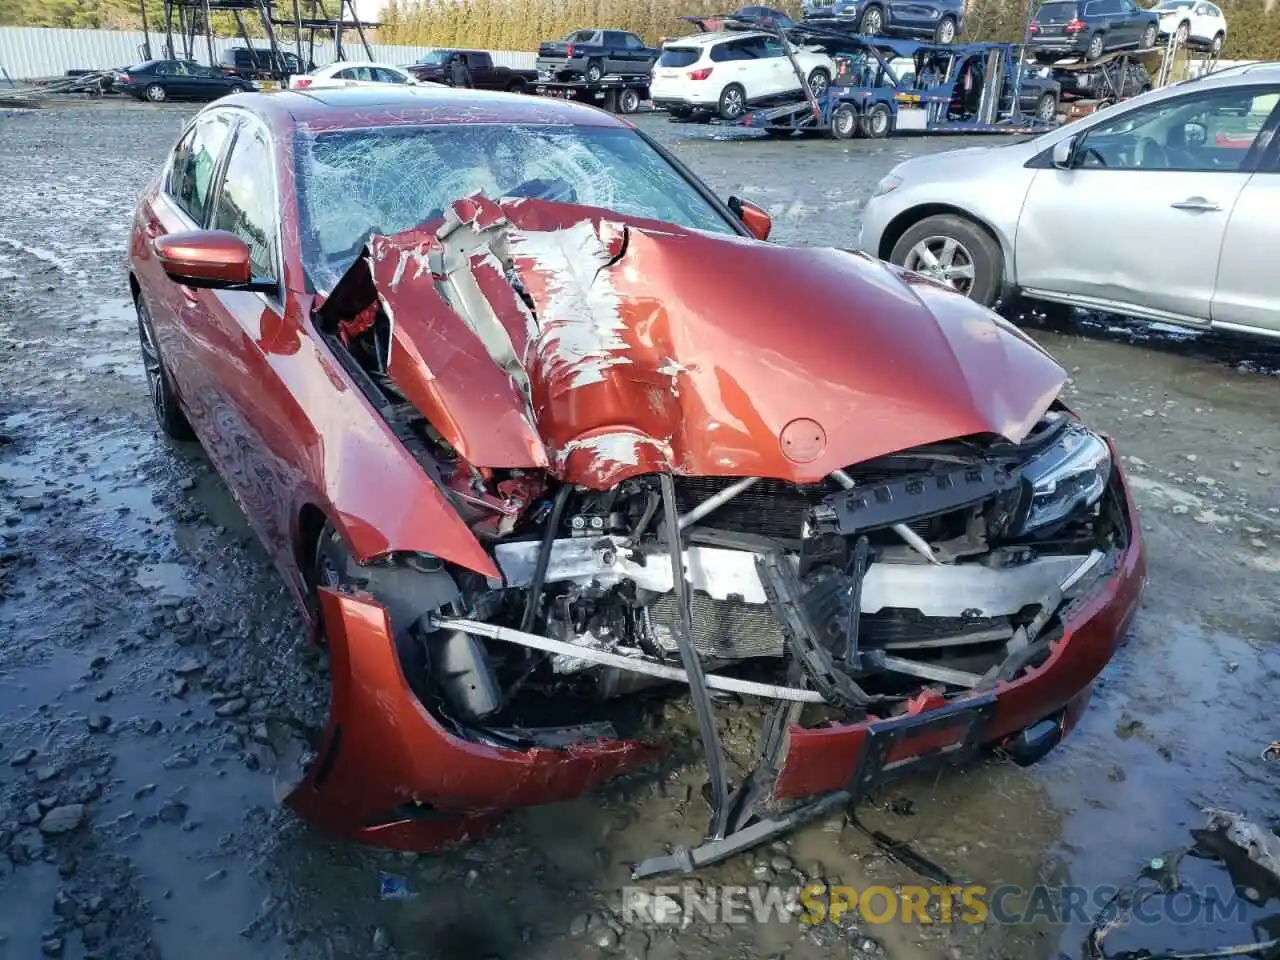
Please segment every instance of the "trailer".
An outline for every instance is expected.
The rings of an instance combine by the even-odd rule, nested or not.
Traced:
[[[950,45],[854,35],[802,23],[788,32],[791,42],[823,45],[837,63],[837,74],[825,94],[816,97],[805,86],[803,99],[750,112],[741,119],[741,125],[762,129],[772,136],[787,136],[797,132],[826,132],[839,139],[864,136],[878,139],[899,132],[946,134],[1038,134],[1057,124],[1057,82],[1027,75],[1013,45],[1001,43]],[[895,68],[891,61],[910,63],[910,69]],[[1035,103],[1031,110],[1023,110],[1027,96]]]
[[[595,81],[581,80],[556,80],[540,75],[533,91],[538,95],[586,103],[600,107],[612,113],[625,114],[635,113],[644,101],[649,100],[649,79],[645,77],[624,77],[617,75],[607,75]]]

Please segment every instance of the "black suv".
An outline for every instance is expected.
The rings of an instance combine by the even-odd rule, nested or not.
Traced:
[[[271,49],[244,47],[229,47],[223,51],[219,59],[219,67],[224,74],[252,80],[279,80],[314,69],[314,65],[305,69],[296,54],[284,51],[278,51],[273,58]]]
[[[1154,46],[1159,31],[1159,15],[1138,6],[1135,0],[1051,0],[1042,4],[1028,27],[1027,46],[1038,54],[1082,54],[1093,60],[1109,52],[1130,48],[1146,49]]]

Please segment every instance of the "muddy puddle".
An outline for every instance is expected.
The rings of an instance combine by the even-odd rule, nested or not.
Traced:
[[[871,920],[855,916],[811,927],[776,915],[762,925],[696,917],[687,924],[650,924],[623,909],[630,862],[697,839],[707,819],[696,756],[688,754],[575,801],[514,815],[484,842],[438,854],[394,855],[335,842],[300,823],[276,802],[298,759],[297,734],[322,720],[325,676],[284,590],[225,489],[198,450],[163,442],[150,415],[121,264],[133,197],[173,143],[182,109],[54,109],[20,119],[27,136],[0,140],[0,218],[0,646],[0,956],[240,958],[672,958],[1079,958],[1088,922],[1037,917],[1026,923]],[[1265,823],[1280,801],[1280,763],[1261,760],[1261,748],[1279,737],[1272,706],[1280,695],[1280,501],[1275,350],[1230,341],[1098,321],[1065,328],[1028,324],[1071,371],[1070,402],[1114,435],[1135,483],[1151,577],[1135,628],[1100,681],[1079,728],[1041,764],[1025,770],[992,759],[956,774],[905,782],[858,811],[864,827],[900,841],[959,881],[989,888],[1075,885],[1089,893],[1128,882],[1153,859],[1185,845],[1205,806],[1232,808]],[[777,210],[780,240],[851,245],[858,209],[875,182],[904,155],[957,143],[727,143],[691,137],[686,126],[647,116],[639,121],[724,194],[736,193]],[[641,885],[693,884],[696,894],[795,888],[814,882],[894,890],[934,882],[896,860],[840,815],[697,875]],[[1269,915],[1264,903],[1240,925],[1148,924],[1117,931],[1114,950],[1231,943]],[[39,831],[50,811],[77,807],[79,819],[64,834]],[[1217,882],[1197,860],[1185,875],[1200,890]],[[847,176],[833,183],[831,163],[848,164]]]

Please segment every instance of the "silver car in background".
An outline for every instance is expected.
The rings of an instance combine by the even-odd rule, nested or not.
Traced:
[[[1021,297],[1202,328],[1212,327],[1280,338],[1280,137],[1280,63],[1239,66],[1152,91],[1028,141],[960,150],[907,160],[879,182],[863,213],[860,249],[948,284],[985,305]]]

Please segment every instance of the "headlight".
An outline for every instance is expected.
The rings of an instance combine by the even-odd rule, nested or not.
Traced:
[[[1024,533],[1062,520],[1079,508],[1096,502],[1105,490],[1111,471],[1111,458],[1109,448],[1103,440],[1078,422],[1072,422],[1063,431],[1054,445],[1025,463],[1021,473],[1031,489],[1031,503],[1018,533]]]
[[[893,175],[887,175],[878,182],[873,192],[872,197],[877,197],[888,193],[898,188],[903,182],[901,178]]]

